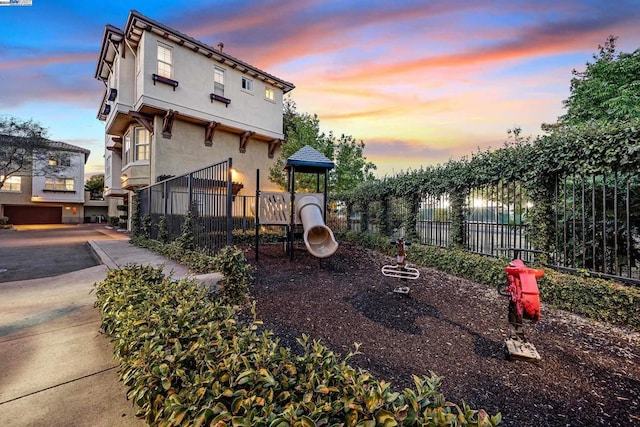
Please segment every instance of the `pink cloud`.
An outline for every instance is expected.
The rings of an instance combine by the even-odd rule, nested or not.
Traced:
[[[63,64],[87,62],[95,62],[97,59],[97,52],[92,52],[90,53],[72,53],[58,54],[28,58],[24,58],[12,60],[3,60],[0,64],[0,70],[37,67],[52,65]]]

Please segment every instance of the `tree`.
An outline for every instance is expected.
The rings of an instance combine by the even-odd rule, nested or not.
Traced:
[[[640,117],[640,48],[631,53],[616,53],[616,37],[610,35],[603,45],[598,45],[599,53],[593,55],[594,62],[587,62],[585,70],[581,72],[574,69],[570,89],[570,95],[563,103],[567,113],[559,118],[559,125],[571,125],[593,121],[609,122]]]
[[[335,163],[335,168],[329,172],[329,181],[332,191],[340,193],[353,188],[360,183],[374,179],[372,171],[376,169],[375,164],[367,161],[363,155],[364,145],[363,141],[358,142],[351,136],[343,135],[339,138],[335,137],[331,131],[327,134],[320,132],[320,123],[317,116],[298,112],[294,101],[289,98],[284,102],[284,114],[283,118],[286,141],[282,146],[281,154],[269,171],[269,179],[284,189],[286,188],[286,174],[282,171],[288,158],[307,144],[317,150]],[[300,191],[315,191],[316,185],[316,180],[314,176],[306,174],[296,177],[296,188]]]
[[[51,152],[57,149],[50,145],[50,141],[46,138],[47,130],[40,124],[32,120],[23,120],[10,116],[0,116],[0,190],[11,176],[20,176],[28,174],[35,175],[42,175],[50,171],[55,171],[58,166],[49,164]]]
[[[102,199],[103,195],[104,187],[104,177],[103,173],[98,175],[94,175],[89,178],[85,183],[84,190],[90,192],[90,196],[92,200]]]

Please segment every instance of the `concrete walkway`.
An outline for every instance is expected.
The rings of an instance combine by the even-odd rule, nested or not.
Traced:
[[[93,306],[95,299],[94,284],[103,280],[109,268],[116,268],[131,263],[163,265],[166,273],[172,272],[177,279],[191,275],[187,269],[148,250],[130,245],[125,235],[105,228],[104,234],[111,235],[112,239],[96,240],[89,243],[102,265],[48,278],[0,283],[0,423],[4,426],[129,426],[145,425],[143,421],[136,418],[133,404],[126,400],[126,387],[118,380],[117,365],[113,357],[113,348],[107,337],[100,333],[100,314]],[[220,275],[196,276],[209,282],[218,280]]]

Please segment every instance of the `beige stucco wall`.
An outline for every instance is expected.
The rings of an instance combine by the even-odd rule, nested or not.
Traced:
[[[85,154],[69,152],[67,154],[71,165],[56,172],[49,172],[45,174],[32,177],[31,200],[35,202],[49,202],[76,203],[80,204],[84,203],[84,170]],[[45,190],[45,182],[47,177],[52,177],[70,179],[74,179],[74,192],[53,192]],[[44,169],[44,160],[40,159],[35,162],[36,171]]]
[[[62,223],[74,224],[78,224],[83,222],[84,216],[84,208],[82,204],[68,204],[63,204],[62,215]],[[52,204],[47,204],[48,206],[52,206]]]
[[[21,189],[19,192],[15,191],[0,190],[0,205],[17,205],[30,204],[31,198],[32,185],[30,176],[21,176]],[[0,214],[4,214],[1,211]]]
[[[282,90],[252,76],[208,58],[201,54],[145,32],[138,49],[142,56],[140,75],[137,76],[138,90],[136,109],[143,104],[156,105],[167,110],[171,109],[182,114],[209,121],[214,121],[243,130],[249,130],[275,138],[282,138],[283,110],[283,95]],[[153,83],[152,74],[157,73],[157,50],[158,42],[171,47],[173,54],[173,79],[179,82],[177,89],[162,83]],[[214,88],[214,67],[224,68],[225,72],[225,97],[230,99],[231,103],[227,106],[223,103],[209,100]],[[241,89],[241,81],[243,76],[252,80],[253,88],[250,93]],[[273,88],[275,97],[274,101],[266,100],[265,95],[265,86]]]
[[[240,136],[216,130],[212,147],[207,147],[204,143],[205,127],[181,121],[175,121],[171,139],[166,139],[157,131],[152,137],[151,166],[151,176],[154,183],[158,175],[180,175],[232,158],[232,165],[235,172],[234,181],[242,183],[245,187],[241,190],[240,195],[255,195],[256,168],[261,170],[261,190],[273,190],[277,189],[267,178],[269,169],[280,154],[280,149],[277,149],[273,159],[268,158],[268,142],[249,139],[245,154],[239,151]],[[162,126],[162,117],[156,117],[155,127]]]

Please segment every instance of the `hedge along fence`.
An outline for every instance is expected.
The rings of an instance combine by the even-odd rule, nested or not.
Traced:
[[[550,269],[544,269],[545,275],[538,282],[542,301],[555,307],[596,320],[627,326],[640,330],[640,290],[606,280],[560,273]],[[433,268],[489,286],[493,287],[506,282],[505,270],[508,260],[486,257],[459,250],[443,249],[415,244],[408,253],[408,260],[418,265]],[[396,256],[396,250],[387,237],[368,233],[349,232],[341,234],[338,238],[373,249],[391,256]]]
[[[138,407],[137,415],[153,425],[270,426],[323,426],[334,425],[357,426],[495,426],[501,422],[500,414],[490,416],[483,410],[471,410],[464,402],[459,406],[446,400],[439,390],[441,379],[434,375],[422,378],[414,377],[415,388],[395,392],[387,382],[377,380],[365,371],[355,369],[348,364],[351,353],[342,358],[318,342],[303,336],[297,340],[302,347],[302,354],[293,354],[290,349],[280,346],[270,331],[260,331],[260,322],[254,318],[244,321],[233,306],[224,304],[193,281],[183,280],[176,282],[164,276],[159,268],[130,265],[120,270],[109,270],[106,280],[97,285],[97,306],[102,312],[102,328],[112,339],[119,362],[121,379],[128,388],[128,396]]]
[[[451,208],[451,246],[461,248],[465,247],[465,201],[471,190],[517,182],[532,203],[529,213],[529,240],[533,247],[546,253],[553,253],[555,249],[554,226],[554,191],[556,179],[572,174],[591,176],[598,174],[610,176],[615,173],[637,175],[640,170],[640,117],[629,121],[608,123],[596,122],[554,129],[550,134],[531,141],[514,133],[515,139],[500,149],[474,153],[472,157],[435,166],[428,166],[377,181],[367,182],[346,194],[334,195],[332,200],[345,202],[349,214],[360,212],[360,230],[366,231],[371,220],[368,207],[378,203],[377,212],[387,212],[386,206],[400,199],[404,200],[411,211],[405,216],[403,225],[408,238],[416,239],[416,223],[420,198],[448,196]],[[376,231],[386,235],[392,235],[391,222],[387,217],[376,221]],[[637,233],[638,224],[632,223],[630,232]],[[543,253],[538,260],[543,263],[548,261]]]

